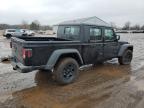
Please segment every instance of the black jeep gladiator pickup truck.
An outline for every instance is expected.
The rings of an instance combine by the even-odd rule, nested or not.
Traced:
[[[11,37],[12,57],[11,61],[13,68],[13,69],[18,70],[21,72],[29,72],[35,70],[40,70],[42,69],[51,71],[56,81],[61,84],[68,84],[74,82],[77,77],[79,72],[79,68],[85,65],[92,64],[100,63],[113,58],[118,58],[119,63],[122,65],[126,65],[130,64],[133,56],[133,45],[131,45],[127,42],[125,42],[119,41],[120,37],[116,35],[112,27],[111,28],[108,24],[101,20],[97,18],[84,18],[86,19],[81,19],[60,23],[58,26],[57,35],[56,39],[55,37]]]

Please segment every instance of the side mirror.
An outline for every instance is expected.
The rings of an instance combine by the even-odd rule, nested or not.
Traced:
[[[120,35],[117,35],[116,38],[118,40],[120,40]]]

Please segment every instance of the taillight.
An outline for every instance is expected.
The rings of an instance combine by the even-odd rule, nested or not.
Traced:
[[[27,49],[23,48],[22,51],[22,55],[23,59],[32,57],[32,49]]]

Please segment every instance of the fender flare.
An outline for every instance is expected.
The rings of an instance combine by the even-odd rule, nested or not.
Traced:
[[[45,69],[47,69],[52,70],[55,65],[57,62],[60,56],[64,54],[77,54],[78,58],[79,57],[81,64],[83,64],[83,60],[81,56],[81,55],[77,49],[57,49],[59,50],[55,50],[51,55],[47,62]]]
[[[125,45],[122,45],[118,53],[118,57],[122,56],[125,50],[130,48],[130,50],[131,48],[133,52],[133,45],[127,44],[123,44]]]

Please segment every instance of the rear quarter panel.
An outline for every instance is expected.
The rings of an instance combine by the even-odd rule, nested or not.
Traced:
[[[62,49],[77,49],[80,53],[81,55],[81,44],[78,42],[74,43],[76,42],[56,42],[50,43],[52,42],[42,43],[30,43],[30,41],[27,45],[26,43],[21,47],[25,48],[29,48],[32,49],[32,59],[31,57],[28,61],[26,58],[26,61],[25,59],[23,63],[27,66],[35,66],[46,65],[50,57],[55,50]]]

